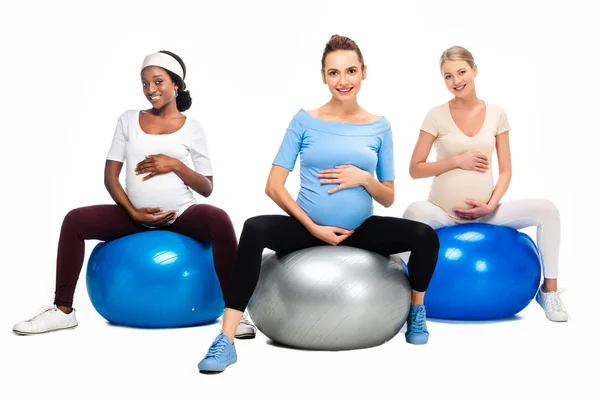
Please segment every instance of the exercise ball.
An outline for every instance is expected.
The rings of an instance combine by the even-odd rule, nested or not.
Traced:
[[[405,323],[410,309],[411,289],[402,266],[381,255],[356,248],[344,246],[318,246],[284,254],[271,253],[264,256],[259,281],[248,306],[249,314],[259,330],[274,342],[291,347],[314,350],[348,350],[377,346],[393,338]]]
[[[88,295],[94,307],[101,316],[115,324],[137,327],[158,328],[192,326],[214,321],[222,315],[224,308],[223,298],[219,282],[213,264],[211,243],[202,243],[183,235],[167,231],[156,230],[134,234],[96,245],[89,258],[86,276]]]
[[[537,247],[528,235],[511,228],[479,223],[468,223],[436,230],[440,241],[439,256],[435,271],[425,295],[425,304],[428,317],[452,320],[489,320],[510,317],[523,310],[535,296],[541,281],[541,261]]]

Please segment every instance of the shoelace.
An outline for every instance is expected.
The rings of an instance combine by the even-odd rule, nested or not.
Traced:
[[[29,322],[30,322],[40,317],[46,313],[50,311],[52,311],[56,309],[56,307],[54,306],[47,306],[38,310],[37,314],[35,315],[31,318],[26,321]]]
[[[559,296],[559,294],[564,292],[564,289],[559,289],[557,292],[553,293],[549,293],[547,294],[547,298],[550,304],[552,311],[565,312],[566,312],[566,310]]]
[[[212,357],[216,358],[221,355],[224,350],[225,349],[227,344],[226,342],[226,338],[220,338],[220,339],[211,345],[208,352],[206,357]]]
[[[424,333],[426,330],[426,315],[424,311],[420,309],[411,319],[411,331],[415,333]]]
[[[247,310],[246,312],[245,310],[241,319],[240,322],[241,323],[248,325],[254,325],[250,322],[249,317]]]

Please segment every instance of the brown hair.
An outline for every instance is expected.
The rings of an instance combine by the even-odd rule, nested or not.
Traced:
[[[364,61],[363,56],[360,49],[356,43],[351,39],[347,37],[341,36],[336,34],[331,37],[327,43],[323,52],[321,63],[322,67],[322,70],[325,70],[325,61],[327,54],[338,50],[342,50],[355,51],[357,55],[362,69],[364,69]]]
[[[440,58],[440,69],[442,69],[443,65],[446,61],[465,61],[472,68],[474,68],[475,64],[474,58],[471,52],[465,48],[460,46],[452,46],[443,52]]]

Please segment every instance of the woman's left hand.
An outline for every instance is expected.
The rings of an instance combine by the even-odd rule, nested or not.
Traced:
[[[333,169],[322,170],[317,177],[325,179],[320,179],[320,184],[338,184],[338,186],[328,191],[331,194],[343,189],[348,188],[363,186],[370,175],[369,173],[353,165],[340,165],[342,166],[337,166]]]
[[[137,175],[147,173],[149,174],[142,179],[144,181],[154,176],[171,172],[175,170],[180,161],[177,159],[161,154],[147,156],[145,156],[145,159],[137,164],[135,170],[134,170]]]
[[[474,200],[467,199],[465,202],[474,207],[469,209],[457,208],[453,209],[454,213],[460,218],[468,220],[472,220],[480,218],[489,214],[493,212],[495,208],[485,203]]]

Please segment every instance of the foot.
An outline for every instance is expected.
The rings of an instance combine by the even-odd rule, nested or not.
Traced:
[[[228,338],[224,333],[220,333],[216,338],[209,349],[207,354],[203,360],[198,364],[199,372],[223,372],[229,365],[234,364],[237,360],[237,356],[235,348],[235,345],[230,343]]]
[[[250,339],[255,338],[256,334],[256,329],[252,322],[251,322],[247,311],[245,311],[239,324],[236,329],[235,338],[240,339]]]
[[[417,345],[426,344],[428,341],[429,333],[426,326],[426,311],[424,305],[411,305],[411,307],[407,322],[407,330],[405,336],[408,343]]]
[[[548,292],[544,293],[540,288],[536,295],[536,300],[539,305],[544,309],[545,313],[547,319],[554,322],[566,322],[568,319],[568,315],[565,307],[561,300],[559,293],[563,292],[563,290]]]
[[[71,329],[77,327],[78,323],[77,324],[75,309],[73,309],[68,315],[55,306],[49,306],[40,309],[36,315],[29,319],[15,324],[13,328],[13,332],[20,335],[26,335],[46,333],[66,329]]]

